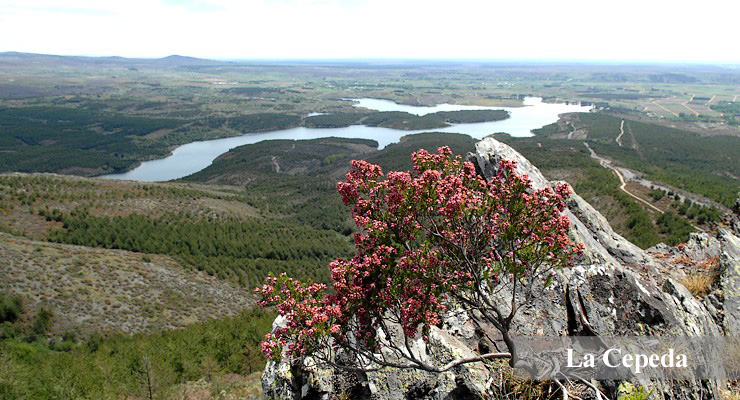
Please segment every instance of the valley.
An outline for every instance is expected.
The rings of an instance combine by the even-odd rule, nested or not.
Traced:
[[[0,336],[0,398],[147,398],[186,398],[193,393],[218,397],[222,391],[252,399],[262,394],[258,380],[266,362],[258,344],[272,326],[275,310],[257,310],[253,291],[270,275],[285,274],[309,282],[329,283],[329,262],[354,256],[353,236],[358,230],[336,190],[354,160],[365,160],[387,171],[411,169],[411,152],[447,147],[464,158],[488,135],[522,153],[548,179],[566,181],[625,239],[650,252],[688,242],[696,231],[715,236],[732,226],[740,184],[740,129],[737,124],[737,72],[700,66],[543,64],[442,62],[430,65],[405,64],[228,62],[177,57],[158,59],[63,57],[0,52]],[[717,288],[716,277],[695,293],[708,293]]]

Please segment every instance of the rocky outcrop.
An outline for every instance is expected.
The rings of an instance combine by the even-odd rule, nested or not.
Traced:
[[[537,295],[532,305],[518,313],[514,323],[514,333],[520,335],[557,336],[570,335],[705,335],[738,334],[738,290],[740,266],[740,240],[729,231],[723,231],[719,239],[696,235],[689,251],[694,255],[706,258],[721,256],[723,269],[719,285],[724,295],[724,317],[718,325],[717,318],[680,283],[667,272],[661,257],[655,256],[666,249],[658,248],[650,252],[644,251],[614,232],[605,218],[579,196],[575,194],[567,203],[571,223],[570,235],[575,242],[585,244],[585,255],[575,267],[559,271],[554,284]],[[289,365],[285,362],[269,363],[263,377],[263,387],[266,398],[287,399],[312,398],[437,399],[483,398],[486,388],[492,384],[491,371],[476,364],[462,365],[439,375],[412,370],[382,370],[363,374],[332,371],[316,365],[309,358],[300,365]],[[500,333],[461,312],[445,320],[441,327],[433,329],[428,342],[413,341],[414,350],[430,363],[440,365],[458,357],[505,349],[500,342]],[[480,174],[488,178],[495,174],[500,158],[517,161],[517,173],[529,175],[535,188],[554,186],[530,162],[510,147],[491,138],[478,142],[476,152],[469,157],[476,164]],[[660,382],[639,382],[633,382],[653,387],[669,398],[717,398],[718,385],[710,382],[663,386]],[[615,392],[616,387],[604,389]]]
[[[723,311],[723,326],[725,334],[735,336],[740,335],[740,239],[729,231],[725,229],[720,229],[720,242],[722,243],[720,259],[720,264],[721,272],[719,281],[719,285],[723,299],[722,305]]]

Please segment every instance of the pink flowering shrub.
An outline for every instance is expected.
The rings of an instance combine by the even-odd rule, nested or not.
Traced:
[[[482,316],[503,332],[506,341],[510,324],[517,310],[531,299],[533,287],[549,285],[555,269],[570,265],[582,248],[573,245],[567,236],[569,221],[563,212],[570,189],[566,184],[553,189],[532,190],[530,178],[516,174],[514,162],[501,161],[498,174],[488,182],[476,174],[473,164],[452,156],[449,148],[442,146],[435,155],[422,149],[413,154],[414,172],[390,172],[385,176],[379,166],[362,161],[352,161],[352,169],[338,188],[345,204],[352,208],[352,215],[360,231],[353,236],[358,254],[350,260],[339,259],[331,263],[331,292],[322,284],[304,285],[285,276],[271,277],[257,292],[262,295],[261,306],[277,306],[278,313],[285,318],[286,326],[267,335],[261,349],[269,359],[279,360],[285,345],[290,356],[306,356],[325,346],[339,346],[369,357],[383,366],[382,360],[373,357],[382,346],[393,346],[379,338],[379,331],[387,339],[394,335],[389,323],[400,325],[405,338],[425,337],[432,326],[439,324],[452,304],[479,310]],[[434,370],[406,354],[414,366]],[[510,301],[497,300],[496,293],[506,293]]]

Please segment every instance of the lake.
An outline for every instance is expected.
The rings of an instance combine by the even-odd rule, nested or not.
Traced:
[[[241,136],[188,143],[177,148],[166,158],[145,162],[127,173],[103,175],[102,178],[146,181],[165,181],[181,178],[199,171],[210,165],[215,158],[235,147],[267,140],[280,139],[292,139],[297,140],[329,137],[358,138],[376,140],[381,148],[398,141],[404,135],[426,132],[449,132],[466,134],[478,140],[493,133],[505,132],[513,136],[520,137],[532,136],[531,130],[557,121],[559,114],[571,112],[588,112],[591,107],[574,104],[554,104],[542,102],[541,98],[529,97],[524,99],[524,107],[491,107],[442,104],[430,107],[401,105],[388,100],[372,99],[347,99],[355,102],[355,107],[363,107],[380,111],[402,111],[420,115],[441,111],[501,109],[510,112],[510,118],[505,120],[481,123],[459,124],[443,128],[417,131],[409,131],[378,127],[371,127],[358,125],[341,128],[307,128],[301,127],[275,131],[245,134]]]

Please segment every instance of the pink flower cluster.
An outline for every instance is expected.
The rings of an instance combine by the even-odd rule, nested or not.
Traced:
[[[261,349],[265,356],[271,359],[279,359],[285,346],[289,343],[289,354],[294,355],[304,355],[315,347],[320,337],[333,334],[339,332],[339,326],[330,322],[339,317],[339,307],[328,305],[324,300],[326,285],[316,283],[307,285],[292,279],[284,273],[277,277],[271,276],[267,278],[265,284],[254,291],[262,297],[258,303],[261,307],[276,306],[278,313],[286,318],[287,325],[268,334],[261,344]]]
[[[354,236],[357,254],[352,260],[339,259],[330,264],[332,292],[328,295],[326,285],[304,285],[283,275],[269,278],[263,287],[256,290],[262,295],[262,306],[277,306],[278,313],[286,318],[288,326],[267,336],[261,347],[266,356],[273,359],[278,358],[287,343],[290,355],[309,354],[322,339],[330,337],[341,343],[350,332],[366,346],[377,346],[375,335],[384,318],[395,318],[407,336],[425,335],[431,326],[439,324],[446,302],[452,295],[489,289],[499,284],[502,276],[535,278],[545,265],[550,269],[568,266],[581,251],[581,246],[574,246],[568,237],[569,220],[563,212],[570,187],[562,184],[555,189],[532,190],[530,178],[515,174],[516,164],[510,161],[501,161],[497,175],[488,182],[476,174],[474,166],[454,156],[448,147],[441,147],[436,154],[421,150],[412,155],[414,172],[389,172],[386,177],[379,166],[362,161],[352,161],[352,169],[338,188],[344,203],[352,208],[352,215],[361,232]],[[542,279],[551,279],[550,273]]]

